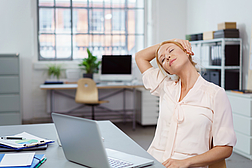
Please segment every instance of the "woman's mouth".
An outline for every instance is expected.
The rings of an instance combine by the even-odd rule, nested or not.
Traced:
[[[171,60],[170,59],[169,66],[171,66],[171,64],[177,59],[175,58]]]

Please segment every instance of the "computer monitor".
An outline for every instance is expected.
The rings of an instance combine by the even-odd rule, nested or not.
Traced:
[[[105,81],[131,81],[133,77],[132,72],[132,56],[130,55],[104,55],[102,56],[101,69],[100,80]]]

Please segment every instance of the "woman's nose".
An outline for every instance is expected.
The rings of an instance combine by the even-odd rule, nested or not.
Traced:
[[[170,59],[170,55],[165,55],[165,58],[169,60]]]

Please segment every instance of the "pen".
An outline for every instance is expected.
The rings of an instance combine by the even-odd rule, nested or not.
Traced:
[[[22,140],[26,139],[22,137],[10,136],[5,136],[1,137],[1,139],[10,140]]]
[[[37,164],[35,168],[37,168],[41,166],[47,159],[48,158],[43,158],[45,159],[41,159],[43,160],[41,161]]]
[[[30,147],[42,145],[45,145],[47,143],[45,141],[41,141],[38,143],[24,144],[22,145],[25,147]]]

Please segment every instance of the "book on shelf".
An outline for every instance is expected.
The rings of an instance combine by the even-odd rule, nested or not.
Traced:
[[[9,135],[5,136],[1,135],[0,142],[0,147],[5,148],[7,148],[17,150],[24,150],[29,148],[33,149],[37,149],[35,147],[43,146],[46,147],[45,145],[49,144],[54,142],[54,140],[50,140],[38,137],[30,134],[26,132],[22,132],[22,133],[14,135]]]
[[[242,94],[252,94],[252,90],[231,90],[231,92]]]

